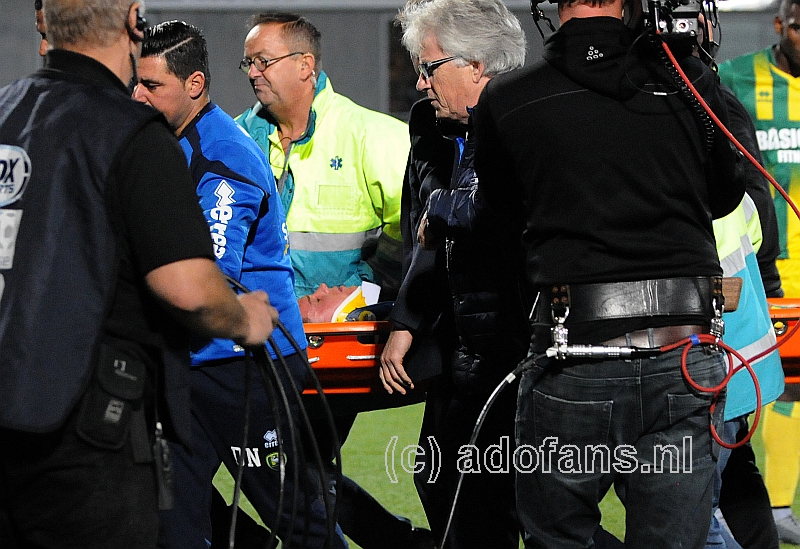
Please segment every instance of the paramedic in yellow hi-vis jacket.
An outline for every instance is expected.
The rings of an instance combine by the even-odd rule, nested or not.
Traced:
[[[779,37],[778,43],[763,50],[744,55],[720,64],[719,71],[721,80],[731,88],[749,112],[755,126],[760,151],[766,168],[796,203],[800,202],[800,81],[800,0],[782,0],[773,23]],[[785,543],[800,544],[800,520],[791,510],[800,474],[800,386],[788,385],[780,400],[766,407],[762,420],[762,433],[765,450],[764,474],[780,540]],[[776,193],[775,200],[781,249],[777,263],[785,297],[795,299],[800,297],[800,222],[785,200]],[[768,290],[767,296],[779,297]]]
[[[251,17],[240,68],[247,74],[258,101],[237,119],[269,157],[286,214],[297,298],[310,296],[323,284],[329,288],[359,286],[364,281],[380,284],[382,291],[381,299],[394,299],[401,274],[400,208],[403,182],[410,143],[407,125],[392,117],[363,107],[335,92],[327,75],[320,68],[320,33],[308,19],[291,13],[269,12]],[[413,528],[409,521],[397,518],[345,475],[337,491],[339,523],[344,533],[364,549],[405,549],[433,547],[429,531]],[[340,441],[344,443],[356,415],[333,408]],[[320,439],[328,429],[322,421],[314,431],[321,447],[331,442]]]
[[[334,91],[326,74],[319,69],[320,33],[307,19],[292,14],[268,13],[251,17],[241,68],[248,76],[259,102],[236,118],[268,155],[287,215],[292,261],[296,274],[296,297],[313,293],[322,282],[329,286],[357,286],[364,280],[379,283],[385,291],[399,287],[401,251],[399,223],[402,184],[410,142],[406,124],[393,117],[364,108]]]

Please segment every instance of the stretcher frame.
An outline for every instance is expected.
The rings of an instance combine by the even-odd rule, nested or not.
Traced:
[[[365,407],[373,409],[396,406],[423,400],[418,396],[404,400],[387,394],[379,378],[379,359],[390,330],[389,322],[384,321],[361,321],[334,323],[304,323],[309,361],[321,383],[325,395],[340,400],[371,402]],[[800,384],[800,329],[793,335],[792,331],[800,319],[800,299],[786,298],[768,298],[769,310],[779,347],[786,383]],[[312,395],[317,391],[310,385],[304,390],[304,395]]]
[[[358,321],[350,322],[304,323],[307,344],[308,359],[322,387],[327,400],[335,405],[336,409],[357,412],[391,408],[422,402],[425,395],[422,386],[402,396],[398,393],[388,394],[379,378],[380,356],[390,331],[390,324],[386,321]],[[316,388],[310,383],[303,392],[304,400],[319,400]]]
[[[788,298],[768,298],[770,316],[775,330],[777,340],[780,345],[778,348],[784,372],[786,384],[800,384],[800,329],[793,331],[800,319],[800,299]]]

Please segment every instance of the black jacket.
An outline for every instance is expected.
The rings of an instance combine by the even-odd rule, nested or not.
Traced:
[[[452,367],[453,380],[457,391],[464,395],[484,394],[491,391],[504,376],[509,373],[526,354],[530,337],[527,320],[527,301],[522,286],[523,274],[521,270],[522,249],[520,240],[504,232],[504,227],[484,205],[474,170],[474,143],[472,131],[462,126],[448,127],[442,122],[432,131],[431,138],[443,131],[449,133],[447,138],[442,137],[442,143],[448,143],[453,154],[442,155],[439,165],[450,163],[449,187],[436,188],[429,194],[427,210],[428,227],[437,240],[445,240],[444,244],[450,293],[459,345]],[[431,108],[430,117],[435,116]]]
[[[144,275],[160,266],[190,257],[213,257],[208,232],[183,155],[161,114],[131,99],[123,83],[101,63],[76,53],[56,49],[49,53],[45,68],[0,90],[0,144],[28,157],[28,181],[15,200],[0,202],[0,217],[11,215],[18,219],[18,234],[4,234],[16,247],[12,263],[2,267],[0,292],[0,426],[29,432],[48,432],[61,426],[86,390],[97,361],[101,341],[152,367],[146,379],[160,382],[158,397],[164,404],[159,417],[168,433],[186,442],[189,436],[188,335],[164,310],[145,284]]]
[[[474,114],[477,138],[476,165],[480,186],[492,208],[512,221],[514,230],[524,231],[528,279],[537,288],[555,284],[598,283],[721,274],[711,221],[732,211],[742,199],[745,183],[737,154],[722,133],[715,129],[709,139],[699,117],[680,92],[654,49],[614,17],[570,18],[547,42],[542,62],[493,79],[485,89]],[[727,109],[716,74],[695,57],[682,60],[683,69],[723,122],[727,122]],[[602,330],[584,330],[593,340],[576,342],[598,342],[633,330],[691,320],[646,318],[614,323]]]
[[[404,366],[410,377],[416,381],[427,379],[449,370],[455,339],[451,302],[449,296],[444,250],[425,250],[417,244],[417,228],[429,195],[435,189],[448,187],[453,160],[453,147],[436,129],[435,112],[426,98],[414,104],[410,112],[409,123],[411,145],[403,189],[401,205],[401,231],[403,246],[402,284],[389,317],[394,329],[410,330],[414,336],[412,346],[404,359]]]

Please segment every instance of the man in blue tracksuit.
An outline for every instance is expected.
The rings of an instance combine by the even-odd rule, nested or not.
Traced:
[[[300,463],[302,457],[294,452],[289,422],[296,416],[297,404],[291,384],[302,390],[307,372],[301,350],[306,347],[302,323],[294,293],[285,216],[267,160],[255,142],[208,97],[209,72],[206,44],[198,28],[173,20],[148,30],[139,69],[139,83],[133,96],[161,111],[180,140],[197,186],[197,193],[211,233],[216,259],[223,272],[249,289],[265,289],[296,346],[278,329],[268,350],[273,359],[284,356],[286,368],[281,360],[275,360],[279,379],[289,396],[288,408],[281,398],[271,399],[258,365],[246,362],[244,350],[230,340],[212,339],[195,342],[191,378],[193,438],[190,452],[176,451],[175,476],[176,500],[174,509],[163,517],[160,542],[168,547],[205,548],[211,541],[210,509],[213,477],[222,462],[234,474],[243,466],[242,489],[266,525],[275,527],[285,546],[323,547],[327,533],[326,512],[319,485]],[[279,509],[281,483],[279,439],[283,441],[283,452],[287,459],[283,503]],[[249,403],[248,440],[243,444],[246,408]],[[292,509],[295,496],[298,508],[294,517]],[[298,483],[291,482],[296,467]],[[215,532],[214,536],[227,536],[228,532]]]

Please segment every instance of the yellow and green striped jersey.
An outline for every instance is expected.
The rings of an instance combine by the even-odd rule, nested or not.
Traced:
[[[720,64],[719,73],[722,81],[730,87],[749,112],[756,128],[758,143],[765,167],[795,203],[800,203],[800,78],[796,78],[776,67],[771,47],[760,51],[744,55]],[[786,297],[800,297],[800,221],[785,200],[773,188],[773,193],[779,229],[781,252],[778,264]]]

